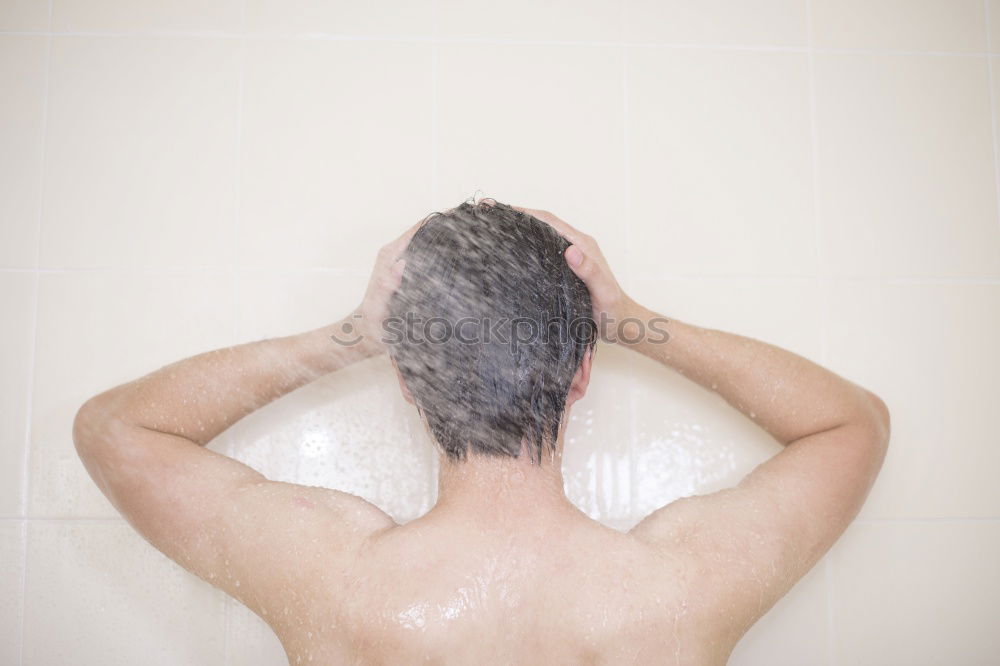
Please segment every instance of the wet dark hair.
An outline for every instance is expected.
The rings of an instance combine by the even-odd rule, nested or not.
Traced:
[[[586,352],[597,340],[587,286],[568,268],[563,253],[570,244],[545,222],[490,198],[476,203],[465,202],[452,210],[430,214],[412,238],[403,256],[406,262],[402,282],[389,303],[389,316],[396,328],[388,349],[435,440],[451,461],[463,461],[470,450],[480,455],[519,457],[522,441],[538,463],[546,446],[554,449],[571,382]]]

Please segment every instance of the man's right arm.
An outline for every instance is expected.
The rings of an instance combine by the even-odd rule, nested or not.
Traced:
[[[737,486],[706,495],[681,498],[649,515],[631,530],[633,535],[669,552],[689,554],[695,580],[709,592],[704,598],[717,607],[721,604],[731,620],[724,629],[730,647],[818,562],[858,514],[882,465],[888,445],[890,427],[887,406],[871,392],[791,352],[750,338],[673,321],[665,325],[671,339],[660,344],[643,341],[632,348],[714,391],[770,433],[785,448],[752,471]],[[645,309],[634,305],[633,317],[656,316]]]
[[[738,486],[710,495],[685,498],[653,513],[633,529],[634,534],[654,540],[668,538],[690,514],[718,510],[725,519],[712,539],[732,537],[738,550],[751,554],[757,547],[768,562],[784,562],[784,572],[797,581],[832,545],[858,513],[882,465],[889,439],[889,411],[875,394],[794,353],[760,341],[725,332],[702,328],[674,320],[665,325],[670,340],[663,342],[644,340],[629,346],[716,393],[771,434],[785,449],[756,468]],[[631,303],[631,315],[646,321],[657,314]],[[743,539],[734,538],[743,530]],[[707,515],[697,517],[702,524]]]
[[[630,345],[633,335],[617,336],[615,326],[601,332],[605,340],[628,346],[713,391],[769,432],[785,449],[757,467],[736,486],[712,494],[682,498],[650,514],[631,531],[633,535],[672,554],[688,554],[695,581],[708,588],[703,598],[721,600],[732,623],[732,645],[825,554],[858,513],[883,463],[889,439],[889,413],[883,402],[875,394],[796,354],[761,341],[671,320],[664,326],[670,338],[662,343],[648,337]],[[546,211],[528,211],[557,228],[573,244],[566,252],[567,262],[590,289],[596,317],[621,322],[630,317],[646,322],[659,315],[631,301],[618,285],[595,241]]]

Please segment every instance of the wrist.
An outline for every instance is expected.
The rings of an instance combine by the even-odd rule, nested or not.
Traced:
[[[614,305],[607,310],[608,320],[602,324],[601,337],[604,341],[613,344],[623,344],[623,340],[628,339],[634,335],[636,326],[635,321],[635,311],[636,304],[623,292]]]
[[[315,368],[322,374],[327,374],[358,361],[377,355],[381,350],[381,345],[370,338],[361,322],[361,316],[353,313],[335,323],[295,336],[302,352],[304,362]]]
[[[660,315],[646,308],[624,294],[621,304],[617,310],[619,314],[615,326],[615,339],[611,341],[621,346],[637,350],[652,339],[659,339],[664,337],[663,327],[667,320]]]
[[[379,326],[381,322],[376,322],[368,312],[362,307],[358,307],[348,315],[329,327],[329,336],[332,343],[354,355],[365,358],[378,355],[386,351],[381,341]]]
[[[628,295],[623,293],[618,306],[616,310],[619,322],[629,319],[642,317],[644,309]]]

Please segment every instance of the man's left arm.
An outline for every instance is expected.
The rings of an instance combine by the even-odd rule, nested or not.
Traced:
[[[74,422],[73,437],[80,456],[95,482],[131,525],[161,551],[197,575],[241,598],[250,591],[247,577],[253,575],[258,564],[280,565],[280,553],[291,548],[299,533],[322,524],[343,530],[346,536],[392,520],[376,508],[355,495],[268,481],[263,475],[240,462],[205,448],[208,442],[244,416],[295,389],[374,353],[369,345],[340,346],[328,337],[339,328],[335,325],[296,335],[265,340],[207,352],[166,366],[150,374],[97,395],[81,406]]]
[[[385,351],[377,338],[376,327],[385,315],[388,299],[401,280],[402,262],[397,260],[416,226],[381,251],[361,306],[349,317],[333,325],[295,335],[264,340],[211,351],[182,360],[91,398],[77,412],[72,433],[79,455],[96,484],[135,529],[160,550],[192,572],[237,597],[257,612],[266,611],[261,598],[292,585],[294,576],[310,576],[310,566],[321,556],[335,556],[328,545],[333,542],[347,551],[372,532],[395,524],[386,514],[359,497],[344,492],[271,481],[242,463],[208,449],[204,445],[243,417],[291,391],[350,364]],[[343,334],[349,323],[362,338],[358,344],[344,346],[330,337]],[[324,552],[310,553],[310,543]]]

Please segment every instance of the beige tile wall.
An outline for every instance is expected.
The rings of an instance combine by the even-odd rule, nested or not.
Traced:
[[[996,141],[1000,98],[1000,0],[605,0],[528,2],[249,0],[5,0],[0,6],[0,358],[0,664],[274,664],[282,661],[281,646],[258,618],[157,554],[123,522],[91,483],[73,451],[69,428],[75,408],[91,394],[198,351],[322,325],[357,302],[376,249],[410,222],[476,194],[553,210],[598,237],[632,295],[668,315],[765,339],[818,361],[882,394],[893,412],[894,440],[870,500],[840,543],[739,643],[733,665],[994,664],[1000,649],[994,620],[1000,615],[1000,438],[993,420],[1000,395],[1000,232]],[[616,348],[599,350],[591,393],[573,412],[566,463],[567,493],[589,515],[621,528],[676,497],[729,486],[778,449],[775,443],[712,394]],[[434,503],[435,462],[429,444],[384,363],[372,362],[307,387],[240,422],[213,445],[277,478],[332,486],[365,496],[407,521]]]

